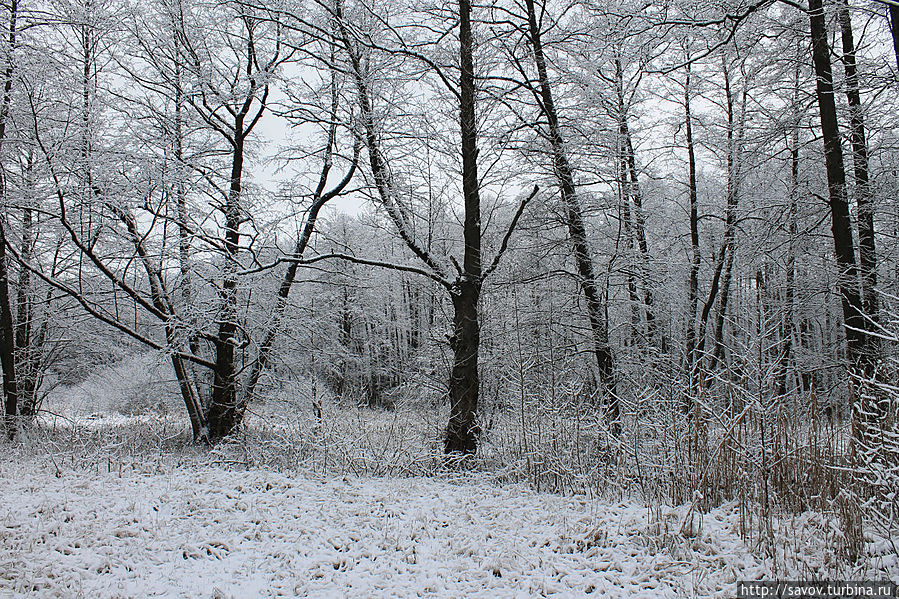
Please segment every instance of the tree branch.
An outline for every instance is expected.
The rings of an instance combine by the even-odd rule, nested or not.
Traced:
[[[520,204],[505,234],[498,252],[490,265],[481,276],[482,280],[486,279],[498,266],[501,259],[508,247],[508,244],[526,207],[537,194],[539,190],[539,186],[535,185],[532,191]]]

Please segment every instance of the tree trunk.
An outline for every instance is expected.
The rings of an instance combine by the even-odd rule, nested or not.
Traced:
[[[7,435],[12,440],[15,436],[18,424],[17,412],[18,408],[18,392],[16,375],[14,337],[13,322],[10,304],[8,278],[8,262],[5,247],[6,241],[4,224],[0,221],[0,362],[2,362],[3,384],[5,412],[5,419]]]
[[[868,347],[868,325],[864,317],[863,306],[859,288],[858,270],[855,257],[846,187],[845,172],[836,111],[830,55],[824,9],[821,0],[809,0],[809,9],[813,62],[816,78],[816,87],[825,157],[833,240],[838,269],[838,287],[841,297],[844,331],[847,343],[847,357],[852,388],[859,377],[869,378],[874,375],[874,357]],[[861,401],[857,398],[853,410],[853,431],[856,441],[862,440],[869,424],[875,424],[879,420],[876,408],[861,405]]]
[[[688,305],[686,335],[686,358],[688,377],[691,395],[695,390],[697,377],[696,373],[697,361],[696,342],[696,314],[698,303],[698,281],[701,262],[700,243],[698,224],[698,196],[695,153],[692,126],[691,103],[691,68],[688,62],[684,90],[684,100],[686,139],[688,156],[688,179],[690,214],[690,235],[692,252],[688,288]],[[692,399],[686,398],[684,408],[689,412],[692,408]]]
[[[471,23],[471,6],[469,0],[459,0],[460,61],[460,116],[463,200],[465,213],[463,225],[464,248],[463,265],[456,280],[451,283],[444,275],[443,269],[427,249],[422,248],[412,235],[406,210],[395,201],[388,163],[380,148],[380,137],[373,111],[372,98],[363,59],[352,40],[344,21],[341,2],[337,0],[334,12],[340,40],[347,54],[358,93],[358,100],[364,131],[363,139],[368,153],[370,167],[381,204],[405,244],[430,270],[434,278],[449,290],[454,307],[453,334],[450,339],[454,357],[449,379],[450,417],[444,437],[444,448],[447,453],[473,454],[477,448],[477,431],[475,422],[479,395],[478,364],[479,336],[478,304],[482,282],[479,181],[477,174],[477,135],[475,113],[475,88]]]
[[[645,230],[645,216],[642,205],[643,201],[640,185],[632,136],[628,121],[628,108],[625,96],[622,65],[620,59],[616,57],[615,62],[619,117],[619,134],[627,173],[624,177],[625,201],[633,201],[633,230],[639,252],[639,269],[643,290],[643,303],[646,321],[646,338],[653,343],[657,335],[654,308],[654,299],[650,274],[650,258]]]
[[[0,206],[4,214],[0,214],[0,364],[2,368],[6,431],[10,440],[15,437],[18,424],[18,389],[16,376],[14,326],[10,303],[8,262],[6,244],[5,224],[2,219],[6,211],[6,179],[5,170],[0,175]],[[8,41],[2,103],[0,107],[0,158],[1,160],[10,106],[13,75],[13,54],[16,38],[17,0],[12,0],[9,8]]]
[[[845,91],[849,107],[850,125],[850,137],[853,159],[856,199],[858,210],[858,255],[861,274],[861,292],[865,316],[873,324],[878,322],[879,302],[875,288],[877,284],[875,231],[874,224],[874,199],[869,180],[868,156],[862,104],[860,94],[850,10],[848,0],[842,0],[838,6],[843,54],[842,58],[845,74]],[[869,336],[867,340],[869,351],[876,352],[877,337]]]
[[[460,70],[460,118],[462,165],[462,187],[465,213],[463,226],[464,248],[462,274],[451,292],[454,309],[454,329],[451,342],[454,358],[449,384],[451,409],[444,447],[446,452],[474,453],[477,448],[476,412],[479,398],[478,358],[480,331],[478,312],[482,276],[481,253],[481,225],[479,183],[477,169],[477,127],[475,113],[476,94],[473,61],[473,43],[471,27],[471,0],[459,0]]]
[[[899,73],[899,4],[891,2],[889,5],[889,19],[895,57],[897,64],[897,73]]]
[[[240,423],[237,402],[237,388],[235,358],[235,347],[237,343],[237,264],[240,238],[241,212],[240,206],[243,157],[243,120],[239,116],[235,121],[235,133],[230,184],[225,211],[225,231],[223,261],[223,278],[218,332],[215,342],[216,353],[211,402],[207,416],[210,440],[214,442],[231,434]]]
[[[453,333],[450,339],[450,346],[453,352],[453,362],[449,385],[451,412],[445,439],[445,449],[446,453],[457,452],[470,455],[477,450],[477,429],[475,419],[479,396],[478,354],[480,337],[480,329],[478,313],[478,303],[480,295],[480,283],[472,281],[462,281],[452,293],[452,300],[454,309],[453,324]]]
[[[592,347],[604,391],[603,402],[607,417],[616,435],[620,430],[620,411],[614,369],[614,361],[609,342],[605,308],[596,281],[592,256],[583,215],[577,193],[572,169],[567,156],[551,89],[549,83],[541,36],[533,0],[526,0],[530,38],[538,73],[543,112],[547,119],[553,156],[554,173],[558,180],[565,209],[565,218],[570,240],[573,247],[576,267],[581,289],[584,295],[592,334]]]

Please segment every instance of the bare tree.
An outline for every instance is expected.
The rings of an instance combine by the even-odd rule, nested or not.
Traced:
[[[597,364],[600,383],[603,389],[602,401],[614,431],[620,434],[620,412],[613,356],[609,341],[608,323],[605,317],[608,311],[597,283],[596,268],[587,232],[587,228],[577,189],[574,170],[570,161],[548,71],[547,60],[544,50],[542,27],[534,0],[525,0],[522,29],[532,53],[537,74],[536,85],[530,86],[547,126],[545,133],[541,132],[550,146],[552,170],[558,184],[564,208],[564,218],[574,255],[579,284],[584,297],[591,330],[591,349]],[[540,9],[541,19],[552,19],[547,13],[547,8],[544,4]],[[526,71],[522,68],[522,77],[529,79]]]
[[[6,252],[7,238],[3,218],[6,214],[0,214],[0,365],[2,365],[4,400],[7,434],[11,440],[16,433],[19,396],[16,375],[15,344],[14,325],[10,303],[8,258]],[[9,118],[14,66],[14,51],[16,43],[18,5],[16,0],[12,0],[6,8],[8,12],[6,32],[5,64],[3,74],[3,89],[0,101],[0,160],[2,160],[3,145],[7,135],[7,122]],[[5,164],[0,169],[4,171],[0,175],[0,206],[6,212],[6,183]]]
[[[478,306],[484,281],[497,267],[523,210],[537,192],[536,188],[522,201],[509,226],[494,259],[486,267],[482,255],[482,234],[480,184],[478,173],[477,85],[474,69],[472,23],[472,7],[468,0],[460,0],[457,13],[459,28],[459,84],[455,84],[437,63],[405,44],[392,51],[423,63],[449,91],[457,103],[460,140],[458,148],[461,163],[463,256],[461,263],[450,257],[457,276],[450,277],[447,268],[415,238],[410,211],[397,199],[397,188],[381,143],[382,134],[374,106],[370,75],[366,67],[366,53],[379,47],[348,20],[343,3],[337,0],[333,7],[337,40],[346,56],[349,71],[355,83],[362,127],[361,135],[368,154],[368,162],[380,203],[400,237],[411,251],[423,263],[424,268],[391,265],[360,259],[354,261],[417,272],[438,281],[449,293],[453,307],[453,331],[449,338],[453,358],[448,387],[450,414],[443,446],[447,453],[471,454],[477,450],[477,416],[479,393],[478,355],[480,343],[480,316]],[[351,256],[333,256],[351,260]]]
[[[859,282],[859,271],[856,259],[849,209],[845,171],[834,93],[833,76],[824,8],[821,0],[810,0],[809,5],[813,64],[816,77],[816,88],[825,158],[832,234],[838,269],[838,286],[841,300],[850,376],[856,379],[872,379],[876,373],[876,340],[870,321],[866,318]],[[882,421],[878,405],[853,405],[854,431],[857,439],[863,438],[869,425]]]

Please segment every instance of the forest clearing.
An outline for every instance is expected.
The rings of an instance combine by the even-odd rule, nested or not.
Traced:
[[[482,596],[749,597],[770,581],[881,581],[894,596],[899,575],[899,8],[895,0],[478,0],[1,0],[0,5],[0,534],[0,593],[37,597]]]

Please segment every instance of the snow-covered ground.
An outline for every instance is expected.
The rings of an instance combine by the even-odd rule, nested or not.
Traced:
[[[764,567],[747,549],[736,532],[737,514],[722,508],[704,516],[699,534],[689,539],[678,533],[686,511],[673,509],[652,517],[644,507],[535,493],[520,485],[498,486],[479,480],[320,478],[282,474],[264,470],[226,470],[212,465],[168,466],[163,462],[131,468],[101,463],[68,467],[28,456],[0,463],[0,595],[77,598],[150,597],[580,597],[730,597],[737,579],[764,577]]]
[[[51,406],[37,427],[14,444],[0,443],[0,597],[119,598],[170,597],[251,599],[255,597],[733,597],[738,579],[899,579],[898,541],[870,531],[865,559],[852,567],[837,559],[842,536],[837,513],[779,514],[766,526],[751,505],[728,504],[703,515],[688,508],[615,499],[637,493],[612,483],[594,490],[600,498],[536,493],[506,474],[497,455],[465,471],[441,469],[441,454],[427,445],[437,431],[411,411],[375,412],[326,405],[323,422],[297,409],[253,415],[255,424],[239,440],[211,449],[191,445],[183,417],[109,412],[107,397],[88,397]],[[383,476],[341,476],[352,472]],[[750,541],[741,541],[741,527]]]

